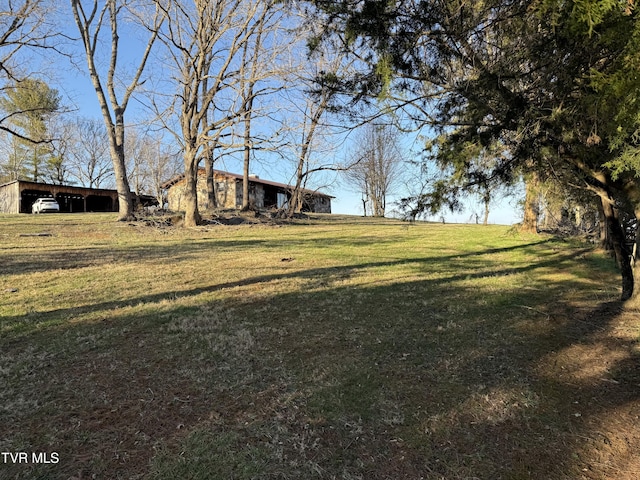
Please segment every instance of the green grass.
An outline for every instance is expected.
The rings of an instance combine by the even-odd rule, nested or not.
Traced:
[[[633,380],[637,366],[638,321],[611,307],[620,293],[613,263],[592,247],[538,236],[522,236],[502,226],[407,224],[398,221],[322,216],[283,225],[208,226],[189,229],[148,227],[143,223],[115,223],[112,214],[0,217],[0,452],[58,452],[61,461],[54,465],[0,464],[0,478],[217,479],[583,478],[622,478],[636,467],[617,434],[628,410],[639,406]],[[590,352],[598,352],[593,368],[581,370]],[[634,429],[623,438],[640,438]]]

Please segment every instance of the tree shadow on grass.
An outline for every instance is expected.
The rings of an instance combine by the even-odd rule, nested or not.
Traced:
[[[542,335],[534,332],[501,334],[495,330],[477,348],[459,355],[457,361],[437,373],[457,379],[467,387],[443,401],[449,407],[421,417],[427,435],[420,435],[414,442],[437,437],[436,448],[424,468],[445,478],[543,478],[547,479],[582,478],[636,478],[638,470],[625,464],[640,445],[639,431],[629,415],[640,406],[637,380],[640,358],[632,352],[633,342],[610,338],[609,326],[617,318],[619,307],[614,303],[605,303],[592,312],[573,314],[574,309],[567,305],[556,304],[563,312],[562,316],[540,321]],[[426,388],[436,379],[428,375],[423,384]],[[557,323],[551,328],[544,323]]]
[[[45,250],[36,257],[31,246],[5,248],[0,250],[0,275],[18,274],[87,268],[107,265],[122,264],[144,261],[164,261],[170,264],[176,264],[185,260],[190,260],[194,257],[204,255],[208,252],[223,252],[235,249],[265,248],[268,244],[267,240],[251,239],[220,240],[216,239],[200,239],[196,241],[172,242],[164,244],[137,245],[133,246],[129,245],[119,248],[115,247],[111,244],[75,247],[53,246]]]
[[[467,267],[441,272],[445,277],[355,288],[340,283],[358,270],[414,264],[433,273],[444,258],[417,258],[263,275],[178,293],[185,296],[300,277],[322,281],[311,290],[275,294],[266,299],[204,305],[187,312],[177,305],[161,322],[152,315],[123,316],[116,322],[94,325],[72,324],[36,330],[4,344],[2,355],[6,386],[2,451],[61,451],[59,465],[10,465],[9,475],[31,479],[37,472],[49,478],[89,477],[130,478],[153,471],[152,478],[242,478],[356,478],[379,479],[419,478],[574,479],[634,478],[634,452],[640,445],[634,419],[640,409],[637,344],[614,333],[624,312],[617,303],[603,303],[594,310],[578,309],[567,296],[585,286],[580,280],[560,280],[542,290],[502,292],[499,299],[463,283],[489,275],[498,276],[557,266],[574,256],[558,254],[523,267],[479,270],[481,252],[467,256]],[[133,303],[155,303],[167,299],[168,294],[137,297]],[[106,302],[81,308],[110,311],[124,303]],[[79,308],[41,314],[73,318]]]
[[[321,248],[331,250],[340,245],[348,245],[355,248],[385,244],[393,245],[396,241],[393,237],[387,239],[376,236],[333,235],[332,239],[320,239],[303,237],[297,238],[282,238],[275,240],[269,240],[250,238],[223,239],[217,238],[200,238],[190,241],[183,240],[115,247],[111,243],[88,246],[61,246],[57,241],[49,246],[43,245],[43,252],[35,256],[32,245],[18,246],[11,246],[0,248],[0,275],[6,275],[76,269],[116,264],[124,264],[143,261],[162,261],[170,265],[199,256],[238,250],[249,252],[254,248],[263,253],[265,249],[289,253],[302,246]],[[548,242],[547,239],[526,244],[500,248],[489,248],[479,252],[425,259],[411,259],[407,261],[425,261],[436,262],[452,258],[459,258],[527,249]]]
[[[338,311],[333,320],[320,321],[317,328],[305,324],[301,329],[287,331],[289,349],[284,354],[291,369],[297,371],[297,389],[308,393],[297,405],[307,413],[302,425],[287,425],[289,431],[306,432],[308,444],[320,445],[307,458],[322,459],[322,467],[333,466],[333,474],[339,476],[337,457],[345,450],[351,475],[366,478],[529,478],[536,479],[593,478],[637,478],[638,460],[634,455],[640,445],[640,430],[635,422],[640,408],[639,363],[635,340],[618,339],[610,332],[622,313],[618,303],[604,303],[593,311],[583,312],[555,297],[549,315],[534,320],[539,332],[521,314],[496,316],[493,309],[461,316],[439,303],[421,318],[403,314],[397,303],[395,316],[382,306],[413,291],[447,295],[452,292],[419,282],[399,289],[380,287],[370,292],[371,306],[365,301],[356,306],[366,313],[350,324]],[[470,292],[457,292],[471,304],[481,299]],[[292,456],[300,434],[289,440]],[[522,301],[514,294],[511,311]],[[283,305],[295,304],[294,298],[283,301]]]
[[[36,311],[14,316],[6,315],[0,317],[0,327],[5,331],[18,331],[28,332],[45,324],[53,328],[65,323],[70,319],[93,312],[104,311],[144,304],[149,304],[193,297],[206,293],[291,279],[305,279],[312,285],[326,286],[340,279],[348,278],[359,271],[370,269],[412,265],[436,275],[443,265],[447,265],[442,276],[426,282],[426,285],[445,285],[462,280],[469,280],[486,277],[498,277],[533,271],[538,268],[557,267],[564,262],[572,260],[576,254],[587,253],[589,249],[563,255],[555,254],[546,259],[520,267],[510,267],[486,269],[486,262],[483,256],[520,250],[524,251],[547,242],[542,241],[528,244],[501,248],[491,248],[476,252],[433,257],[404,258],[356,263],[352,265],[333,266],[274,273],[267,275],[252,276],[236,281],[221,283],[209,286],[186,289],[175,287],[166,292],[98,303],[90,303],[81,306],[43,311]],[[140,260],[148,255],[155,256],[161,254],[157,251],[151,254],[147,252],[143,257],[137,256],[136,249],[132,249],[126,258],[116,252],[110,254],[125,262],[129,261]],[[189,257],[202,254],[203,245],[183,249],[183,256]],[[239,248],[243,246],[243,241],[222,242],[230,248]],[[90,255],[85,251],[89,262],[96,258],[103,258],[103,255],[94,253]],[[172,250],[174,263],[181,255]],[[164,247],[157,250],[167,253],[170,248]],[[216,245],[220,246],[220,241],[215,241]],[[459,262],[454,266],[453,261]]]

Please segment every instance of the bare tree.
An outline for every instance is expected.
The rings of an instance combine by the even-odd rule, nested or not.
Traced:
[[[142,74],[153,46],[158,36],[158,31],[164,20],[164,10],[156,7],[149,15],[150,19],[145,22],[151,32],[145,46],[137,67],[128,85],[119,96],[116,85],[124,82],[122,74],[117,74],[119,50],[120,46],[119,23],[127,13],[133,13],[133,3],[125,0],[86,0],[70,0],[75,21],[83,42],[89,74],[96,93],[107,132],[109,148],[112,161],[119,202],[119,220],[129,219],[133,214],[133,201],[127,176],[125,158],[125,126],[124,115],[132,95],[142,82]],[[98,52],[106,34],[102,30],[109,28],[109,58],[106,72],[100,72]]]
[[[69,160],[69,175],[84,186],[91,188],[104,188],[113,177],[113,165],[110,159],[108,138],[104,123],[97,119],[85,119],[79,118],[72,123],[74,131],[68,154]]]
[[[50,122],[48,128],[51,133],[52,139],[50,143],[51,151],[51,155],[46,165],[44,175],[47,181],[54,184],[62,185],[68,183],[70,178],[70,167],[69,162],[70,152],[73,146],[75,131],[71,123],[59,117],[54,119]]]
[[[318,171],[310,169],[310,162],[313,152],[313,147],[317,142],[317,131],[320,127],[320,122],[327,108],[328,95],[324,91],[320,99],[317,103],[308,98],[306,100],[302,118],[304,118],[299,130],[300,140],[296,146],[297,156],[297,162],[295,176],[295,184],[292,189],[291,196],[289,203],[288,215],[290,216],[301,211],[303,207],[303,189],[306,185],[309,176],[312,171]]]
[[[369,123],[365,126],[355,150],[352,155],[352,165],[345,173],[346,181],[359,190],[362,195],[363,206],[365,217],[368,207],[373,216],[384,217],[386,208],[386,200],[399,176],[402,157],[398,143],[398,134],[396,129],[389,125]]]
[[[146,194],[155,196],[160,206],[164,203],[164,192],[161,186],[166,180],[177,174],[179,161],[176,155],[171,153],[168,148],[163,142],[162,136],[137,128],[131,128],[128,133],[126,145],[128,162],[128,170],[130,182],[136,195]]]
[[[198,209],[197,196],[198,165],[204,156],[213,152],[219,147],[225,131],[242,115],[234,106],[235,102],[233,87],[238,85],[242,63],[241,57],[246,44],[257,32],[260,24],[256,18],[270,2],[266,0],[174,0],[166,10],[168,22],[162,33],[168,56],[175,69],[174,79],[178,89],[174,103],[167,108],[178,112],[178,127],[166,124],[181,145],[184,157],[184,170],[186,185],[184,193],[185,216],[184,226],[193,226],[201,223],[201,215]]]
[[[251,126],[253,114],[253,108],[256,95],[256,86],[258,81],[257,72],[260,67],[258,61],[262,48],[262,38],[264,31],[266,17],[262,15],[258,17],[258,24],[253,41],[246,41],[243,46],[241,64],[239,75],[239,82],[241,103],[240,112],[244,126],[243,165],[243,181],[242,210],[247,210],[250,208],[249,187],[250,161],[252,146],[252,133]]]
[[[52,15],[52,10],[55,4],[41,0],[14,0],[0,2],[0,91],[5,92],[9,89],[14,88],[33,75],[24,68],[28,60],[23,54],[27,51],[50,49],[55,52],[56,48],[52,40],[61,34],[52,24],[47,22],[47,18]],[[33,143],[45,143],[50,139],[30,138],[30,132],[16,127],[15,116],[35,115],[39,112],[41,107],[37,105],[14,105],[15,108],[6,110],[0,116],[0,130],[8,133],[12,136]],[[42,108],[43,113],[48,105]]]
[[[127,162],[127,169],[129,181],[132,190],[136,195],[140,195],[146,190],[148,183],[148,171],[147,166],[150,162],[152,156],[156,155],[157,151],[151,139],[138,129],[133,128],[129,128],[125,143],[125,147]]]
[[[340,93],[333,87],[332,80],[352,70],[355,59],[346,56],[340,47],[338,38],[328,39],[309,52],[309,39],[317,35],[316,11],[305,5],[293,13],[298,26],[290,32],[291,41],[290,62],[286,78],[287,84],[281,93],[286,117],[283,121],[286,142],[281,151],[291,153],[287,156],[293,164],[294,170],[290,198],[286,207],[286,215],[291,216],[302,211],[304,203],[304,191],[310,183],[317,185],[318,177],[323,173],[342,171],[346,167],[334,161],[336,149],[343,139],[343,132],[351,130],[344,126],[338,127],[330,124],[330,120],[337,110],[335,102]]]
[[[303,191],[307,188],[307,183],[312,175],[322,172],[335,172],[347,170],[348,166],[337,163],[332,160],[336,146],[335,141],[339,133],[325,121],[331,109],[331,103],[335,93],[331,88],[327,88],[321,84],[316,93],[309,95],[311,88],[318,88],[315,82],[317,76],[304,78],[299,77],[300,84],[309,86],[307,93],[303,92],[303,97],[297,106],[299,117],[302,121],[293,129],[298,138],[293,142],[296,159],[295,180],[292,191],[288,211],[289,217],[302,210],[304,203]],[[314,162],[314,158],[322,154],[321,160]],[[316,64],[315,68],[318,73],[321,69]],[[327,141],[331,136],[333,141]],[[339,64],[341,59],[335,60]]]
[[[238,87],[238,109],[243,129],[242,137],[243,161],[243,197],[242,210],[250,209],[249,181],[251,154],[258,148],[267,148],[266,143],[268,139],[258,137],[252,127],[254,119],[270,115],[274,109],[273,102],[269,102],[269,107],[266,111],[260,103],[260,99],[282,88],[284,74],[288,72],[280,56],[286,53],[288,57],[290,37],[282,24],[284,3],[268,0],[260,2],[254,16],[255,27],[252,34],[243,45],[241,59]],[[284,37],[279,36],[283,31]]]
[[[180,168],[181,160],[179,155],[171,151],[169,147],[163,145],[156,142],[157,153],[148,158],[149,164],[147,165],[148,177],[148,181],[147,192],[151,195],[155,196],[160,207],[163,207],[165,200],[164,196],[165,192],[162,186],[167,178],[172,178],[177,174]]]

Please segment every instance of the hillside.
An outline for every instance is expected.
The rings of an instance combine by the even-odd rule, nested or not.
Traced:
[[[537,236],[521,236],[502,226],[418,224],[344,216],[318,216],[289,223],[265,222],[183,229],[158,222],[115,223],[111,214],[0,216],[0,442],[2,479],[462,479],[636,479],[640,473],[640,405],[639,324],[637,315],[620,311],[618,277],[611,260],[590,246]]]

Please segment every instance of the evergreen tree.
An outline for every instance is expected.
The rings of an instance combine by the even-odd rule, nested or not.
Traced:
[[[369,69],[343,83],[344,90],[358,88],[361,96],[401,94],[418,126],[435,128],[440,135],[432,146],[432,157],[451,172],[456,184],[436,189],[429,199],[417,198],[415,204],[431,208],[441,199],[451,199],[452,193],[487,180],[509,182],[518,176],[535,174],[543,178],[551,172],[564,184],[581,185],[599,196],[622,274],[624,299],[639,295],[640,269],[633,273],[631,253],[625,250],[625,240],[618,210],[625,209],[640,221],[640,189],[636,177],[640,172],[640,75],[640,25],[633,1],[546,0],[533,4],[527,1],[488,0],[481,2],[438,1],[392,2],[373,0],[331,2],[318,0],[331,19],[329,27],[336,35],[345,32],[345,45],[361,50],[359,57],[369,62]],[[490,165],[475,161],[473,153],[497,144],[506,152]],[[369,55],[361,54],[366,45]]]
[[[30,176],[33,181],[42,180],[42,170],[52,151],[46,122],[60,109],[60,97],[57,90],[51,88],[43,81],[36,79],[27,79],[16,83],[5,90],[5,96],[0,99],[0,107],[5,114],[8,122],[13,126],[14,131],[19,132],[21,136],[14,136],[16,156],[23,159],[21,163],[28,167]]]

